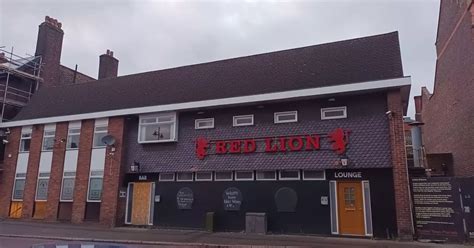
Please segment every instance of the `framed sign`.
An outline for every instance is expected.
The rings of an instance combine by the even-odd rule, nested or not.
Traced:
[[[227,211],[239,211],[242,203],[242,194],[240,190],[234,187],[232,187],[226,189],[223,194],[223,199],[224,209]]]
[[[176,199],[177,201],[177,208],[180,209],[192,209],[192,205],[194,200],[193,192],[190,188],[186,187],[182,187],[177,193]]]

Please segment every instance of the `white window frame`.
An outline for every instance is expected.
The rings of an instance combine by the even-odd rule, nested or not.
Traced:
[[[341,106],[339,107],[333,107],[325,108],[321,108],[321,120],[341,119],[347,118],[347,107],[345,106]],[[326,112],[333,111],[341,111],[341,110],[343,111],[343,115],[341,116],[334,116],[326,117],[325,114]]]
[[[35,193],[35,202],[46,202],[48,199],[48,195],[50,178],[51,172],[38,172],[37,183]],[[47,179],[48,181],[48,186],[46,194],[46,199],[38,199],[38,192],[39,184],[40,180],[44,180]],[[49,176],[42,176],[40,175],[44,173],[48,175]]]
[[[303,174],[302,179],[306,181],[321,181],[326,180],[326,171],[324,170],[320,170],[314,169],[316,170],[303,170],[302,172]],[[323,178],[306,178],[305,175],[305,171],[322,171],[323,173]]]
[[[173,172],[162,172],[164,173],[159,173],[159,181],[164,182],[174,182],[176,177],[176,174]],[[171,179],[162,179],[162,175],[165,174],[172,174],[173,176],[173,178]]]
[[[286,111],[284,112],[275,112],[274,115],[274,123],[276,124],[285,123],[289,123],[298,122],[298,111]],[[279,117],[286,115],[294,115],[294,120],[279,120]]]
[[[195,129],[210,129],[214,128],[215,122],[214,118],[205,118],[203,119],[195,119]],[[212,122],[210,126],[206,126],[202,127],[202,125],[200,128],[199,123],[202,123],[200,122],[204,123],[208,122]]]
[[[95,125],[94,129],[93,142],[93,149],[96,148],[105,148],[106,146],[106,144],[97,145],[95,144],[96,136],[97,134],[104,133],[108,134],[108,124],[97,124],[99,125]],[[97,129],[99,128],[103,128],[105,127],[107,129],[98,131]]]
[[[190,182],[194,180],[194,173],[192,172],[177,172],[176,175],[176,181],[179,182]],[[180,179],[179,176],[180,173],[186,173],[191,174],[191,179]]]
[[[87,197],[87,202],[101,202],[102,197],[103,195],[104,177],[104,170],[91,170],[89,174],[88,182]],[[101,197],[101,199],[99,200],[92,200],[89,198],[90,190],[90,186],[92,179],[96,179],[97,178],[101,178],[102,180]],[[92,175],[93,172],[102,172],[101,175]]]
[[[212,181],[213,179],[213,173],[210,171],[204,171],[200,172],[196,172],[195,175],[195,181]],[[210,178],[199,179],[198,176],[201,173],[208,173],[210,174]]]
[[[253,171],[235,171],[234,173],[235,181],[253,181],[255,178],[255,172]],[[250,173],[248,172],[252,173],[252,177],[250,178],[240,178],[238,177],[238,173],[241,173],[239,172],[246,173]]]
[[[277,171],[275,170],[263,170],[259,171],[256,171],[256,180],[259,181],[276,181],[277,179]],[[263,173],[264,172],[274,172],[274,178],[269,179],[265,178],[259,178],[259,172]]]
[[[66,140],[66,150],[75,150],[79,149],[80,142],[81,128],[81,122],[70,122],[68,128],[68,132]],[[71,135],[72,136],[78,136],[79,138],[78,148],[72,148],[68,147]],[[94,130],[95,132],[95,127]]]
[[[234,175],[232,174],[235,174],[231,171],[216,171],[214,176],[214,180],[217,181],[233,181]],[[230,173],[231,176],[229,180],[229,178],[223,179],[218,179],[217,177],[217,173]]]
[[[21,153],[27,153],[29,152],[31,147],[32,131],[32,126],[26,126],[22,127],[20,138],[19,151]],[[30,144],[27,151],[22,150],[22,141],[24,140],[30,140]],[[25,138],[24,136],[25,134]]]
[[[26,173],[16,173],[12,192],[11,200],[14,201],[23,201],[25,187],[26,185]],[[16,185],[17,184],[17,180],[24,180],[23,193],[23,197],[20,199],[18,199],[14,198],[14,194]],[[25,176],[18,176],[16,175],[21,174]]]
[[[233,125],[234,127],[247,126],[253,126],[254,124],[254,115],[252,114],[250,115],[243,115],[233,116]],[[238,119],[242,119],[245,118],[251,118],[251,123],[238,124],[237,121]]]
[[[289,169],[291,170],[279,170],[279,180],[286,181],[296,180],[300,180],[301,178],[301,171],[299,170],[293,170]],[[291,171],[295,172],[294,171],[298,172],[298,176],[297,177],[289,178],[283,178],[282,176],[282,172],[285,171]]]
[[[72,172],[73,171],[65,171],[64,170],[63,175],[61,182],[60,198],[60,202],[73,202],[74,197],[74,193],[72,199],[66,199],[66,200],[62,198],[63,196],[63,190],[64,180],[67,179],[74,179],[74,183],[73,192],[76,185],[75,184],[76,175],[76,171]],[[65,173],[74,173],[74,175],[72,176]]]
[[[55,125],[54,126],[50,126],[46,125],[43,132],[43,137],[42,141],[41,150],[43,152],[51,152],[54,150],[55,138],[56,134]],[[53,147],[50,149],[45,149],[45,140],[48,138],[52,138],[53,140]]]
[[[175,112],[167,112],[165,113],[158,113],[142,115],[139,116],[138,131],[138,135],[137,139],[138,143],[142,144],[151,143],[175,142],[178,140],[178,122],[177,113]],[[173,124],[171,129],[170,132],[170,139],[156,140],[141,140],[141,137],[142,127],[148,125],[155,125],[158,124]],[[151,123],[142,123],[143,118],[144,119],[152,119],[150,118],[155,118],[155,122]],[[172,121],[159,121],[160,116],[161,117],[171,117]]]

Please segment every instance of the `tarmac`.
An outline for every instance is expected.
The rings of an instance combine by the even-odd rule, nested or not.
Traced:
[[[50,223],[31,221],[0,220],[0,248],[30,247],[20,245],[43,241],[43,243],[59,242],[90,243],[106,243],[123,244],[130,248],[140,247],[224,247],[234,248],[253,247],[263,248],[278,247],[382,247],[386,248],[409,247],[433,247],[437,248],[446,247],[474,247],[468,244],[440,244],[411,241],[378,240],[363,238],[328,237],[309,235],[281,235],[269,234],[265,235],[227,232],[217,232],[213,233],[197,230],[156,229],[128,227],[107,228],[93,223],[85,223],[80,225],[64,223]]]

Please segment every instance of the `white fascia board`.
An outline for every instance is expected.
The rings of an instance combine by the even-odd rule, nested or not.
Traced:
[[[207,107],[231,105],[246,103],[252,103],[268,101],[299,98],[304,97],[319,96],[332,94],[353,92],[382,89],[390,88],[394,88],[411,85],[411,77],[398,78],[349,84],[322,87],[287,91],[235,97],[207,100],[179,103],[161,105],[133,108],[122,109],[105,111],[72,115],[41,118],[0,123],[0,128],[14,127],[21,126],[30,125],[51,123],[89,119],[93,119],[134,114],[142,114],[158,112],[192,109]]]

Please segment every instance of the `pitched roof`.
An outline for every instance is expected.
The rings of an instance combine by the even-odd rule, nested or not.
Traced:
[[[398,32],[384,34],[280,51],[174,68],[99,80],[87,83],[41,88],[22,111],[16,116],[15,121],[58,116],[80,114],[122,109],[224,98],[314,88],[403,77],[403,73],[399,45]]]

